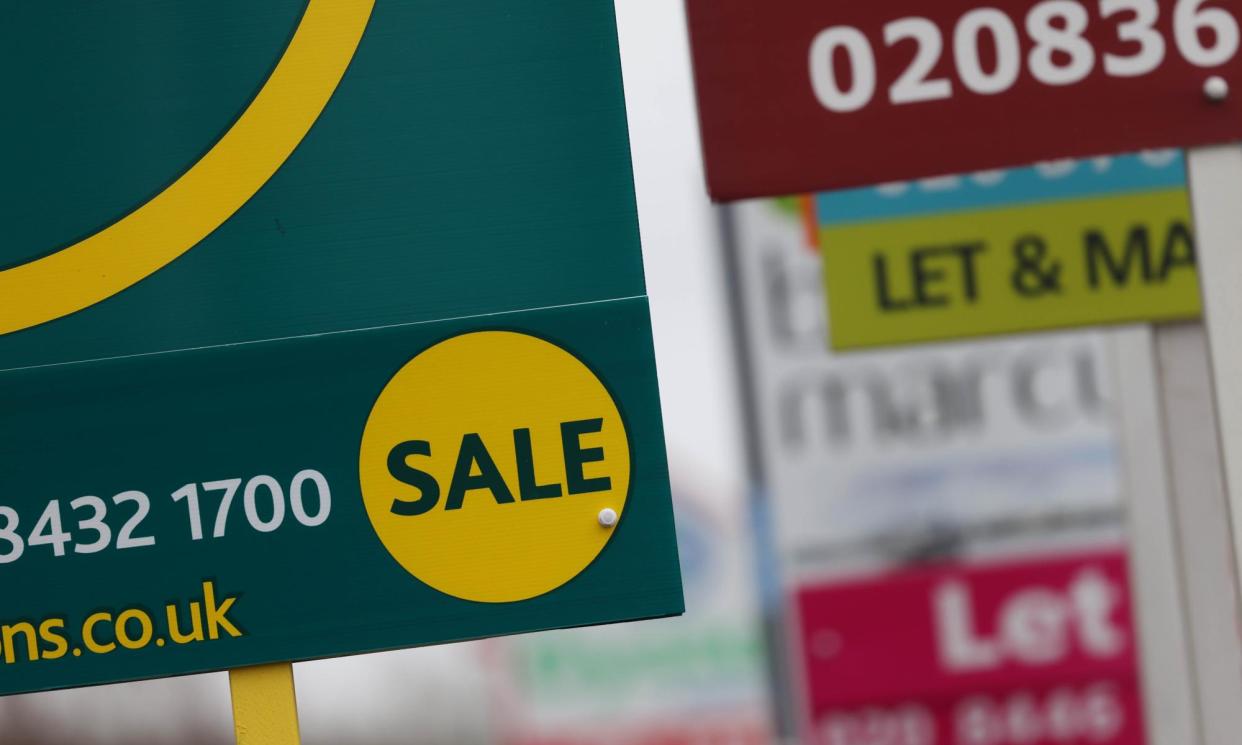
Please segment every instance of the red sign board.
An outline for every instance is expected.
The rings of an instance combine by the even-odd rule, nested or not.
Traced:
[[[1075,743],[1103,745],[1142,745],[1144,731],[1126,561],[1122,552],[1103,552],[987,566],[948,566],[910,571],[866,581],[804,588],[797,595],[810,723],[808,741],[820,745],[1060,745]]]
[[[1239,52],[1242,0],[889,0],[880,3],[853,0],[687,0],[709,190],[716,200],[799,193],[1027,164],[1042,160],[1242,139],[1242,56]]]

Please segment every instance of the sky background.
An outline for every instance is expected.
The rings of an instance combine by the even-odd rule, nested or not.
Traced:
[[[716,234],[716,219],[705,192],[683,4],[677,0],[616,0],[647,281],[651,302],[667,437],[671,456],[681,465],[706,471],[729,486],[739,484],[743,474],[737,420],[736,397],[720,251]]]

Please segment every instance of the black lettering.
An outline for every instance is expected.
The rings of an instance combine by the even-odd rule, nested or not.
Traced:
[[[1123,256],[1119,262],[1114,256],[1105,237],[1100,231],[1090,230],[1085,234],[1085,241],[1088,281],[1090,287],[1094,290],[1100,289],[1101,279],[1101,266],[1111,279],[1114,286],[1121,287],[1128,283],[1136,263],[1141,265],[1143,278],[1149,282],[1153,277],[1149,235],[1145,226],[1134,226],[1128,235]]]
[[[523,501],[562,497],[562,489],[559,483],[538,484],[535,469],[530,429],[525,428],[514,430],[514,442],[519,484],[519,497]]]
[[[960,244],[951,248],[960,256],[962,264],[963,280],[963,286],[966,300],[970,303],[976,302],[978,298],[978,292],[975,257],[985,250],[984,243],[979,242]]]
[[[879,253],[872,257],[873,269],[877,291],[877,299],[880,309],[884,311],[895,311],[909,309],[910,301],[898,301],[893,299],[890,293],[887,266],[885,257]]]
[[[580,440],[582,435],[600,432],[602,428],[602,418],[566,422],[561,424],[562,443],[566,472],[566,482],[569,494],[582,494],[611,490],[611,482],[610,477],[584,478],[583,468],[585,464],[603,461],[605,456],[602,447],[582,448]]]
[[[915,249],[911,256],[911,267],[915,300],[918,305],[931,307],[936,306],[943,306],[949,304],[949,298],[945,295],[933,295],[929,293],[929,287],[934,283],[943,282],[946,273],[940,269],[933,269],[927,266],[927,259],[931,258],[940,253],[940,249],[934,248]]]
[[[419,489],[420,497],[415,500],[394,499],[391,509],[391,513],[402,516],[416,516],[424,514],[436,506],[440,497],[440,486],[432,475],[409,465],[407,459],[412,456],[431,456],[431,447],[428,441],[414,440],[400,443],[390,451],[387,462],[389,472],[396,480]]]
[[[507,504],[515,501],[509,488],[478,433],[468,433],[463,437],[444,510],[456,510],[462,507],[465,495],[469,491],[485,489],[490,491],[498,504]],[[479,474],[472,473],[477,464]]]
[[[1173,269],[1182,268],[1194,269],[1196,262],[1194,240],[1186,223],[1179,221],[1172,224],[1166,236],[1158,278],[1162,281],[1167,280]]]

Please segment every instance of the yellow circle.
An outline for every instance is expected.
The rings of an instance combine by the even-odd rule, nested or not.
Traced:
[[[598,377],[575,356],[553,343],[523,333],[484,330],[460,335],[434,345],[411,360],[388,383],[374,405],[364,431],[360,453],[360,482],[365,507],[376,533],[392,557],[417,579],[450,596],[480,602],[514,602],[542,595],[565,584],[593,562],[617,528],[601,524],[600,513],[609,508],[622,516],[630,483],[631,458],[627,432],[615,401]]]

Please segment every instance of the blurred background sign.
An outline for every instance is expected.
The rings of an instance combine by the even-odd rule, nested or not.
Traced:
[[[1080,161],[1064,160],[1023,168],[945,177],[819,194],[815,199],[834,349],[865,347],[1097,324],[1194,318],[1199,315],[1200,301],[1184,161],[1179,151],[1169,150]]]
[[[1237,726],[1238,642],[1211,619],[1237,621],[1238,493],[1226,489],[1242,460],[1242,355],[1230,340],[1242,311],[1233,283],[1241,270],[1242,213],[1230,202],[1242,184],[1242,119],[1234,88],[1242,71],[1241,4],[1230,0],[1044,0],[983,5],[973,0],[871,4],[793,0],[773,9],[741,0],[687,0],[708,191],[717,202],[820,192],[817,201],[743,202],[727,209],[737,327],[743,332],[753,481],[771,559],[766,599],[774,683],[795,706],[780,718],[806,740],[846,744],[979,736],[981,742],[1041,742],[1053,729],[991,727],[988,708],[964,707],[984,728],[961,727],[946,699],[905,720],[846,719],[822,729],[831,695],[815,703],[806,646],[790,598],[802,591],[831,599],[835,585],[898,584],[909,571],[968,573],[1083,556],[1114,555],[1134,601],[1134,615],[1117,605],[1110,620],[1116,629],[1135,629],[1141,667],[1144,708],[1119,667],[1104,707],[1127,711],[1124,727],[1071,736],[1160,743],[1227,742]],[[832,357],[824,344],[846,349],[1130,321],[1163,322],[1156,326]],[[1218,578],[1219,594],[1202,592],[1203,574]],[[1210,345],[1192,322],[1202,309]],[[1069,680],[1079,673],[1054,666],[1045,672]],[[1189,148],[1181,160],[1154,148]],[[903,671],[889,670],[895,696]],[[1032,691],[1051,683],[1033,672]],[[1098,155],[1144,151],[1137,159]],[[1022,719],[1028,701],[1007,713]]]
[[[902,745],[961,743],[970,745],[1047,744],[1082,742],[1135,745],[1144,743],[1136,628],[1131,617],[1129,574],[1124,552],[1108,550],[978,564],[937,564],[859,581],[802,587],[795,601],[808,699],[809,728],[824,745],[848,745],[882,741]]]
[[[800,193],[1032,163],[1041,160],[1242,139],[1240,104],[1227,98],[1229,84],[1242,80],[1238,18],[1242,7],[1236,0],[1126,0],[1091,3],[1074,0],[1015,0],[986,4],[973,0],[949,0],[933,4],[909,0],[881,4],[795,0],[761,7],[748,0],[687,0],[709,192],[717,200]]]
[[[1078,727],[1100,711],[1117,721],[1074,737],[1109,735],[1100,742],[1143,742],[1134,624],[1130,614],[1123,470],[1117,434],[1115,376],[1106,335],[1090,332],[836,355],[830,353],[821,259],[807,234],[797,200],[765,200],[728,206],[733,274],[745,343],[758,502],[771,552],[768,616],[776,661],[773,673],[793,705],[783,716],[804,742],[849,745],[878,741],[912,745],[936,743],[1054,743],[1052,726]],[[1046,657],[1029,665],[1004,656],[1014,651],[996,636],[1014,633]],[[1111,640],[1098,659],[1076,647],[1084,623]],[[1075,586],[1092,609],[1094,621],[1075,622]],[[980,654],[994,662],[992,672],[969,668]],[[1010,710],[1018,711],[1019,731],[1004,730]],[[954,653],[972,658],[955,668]]]

